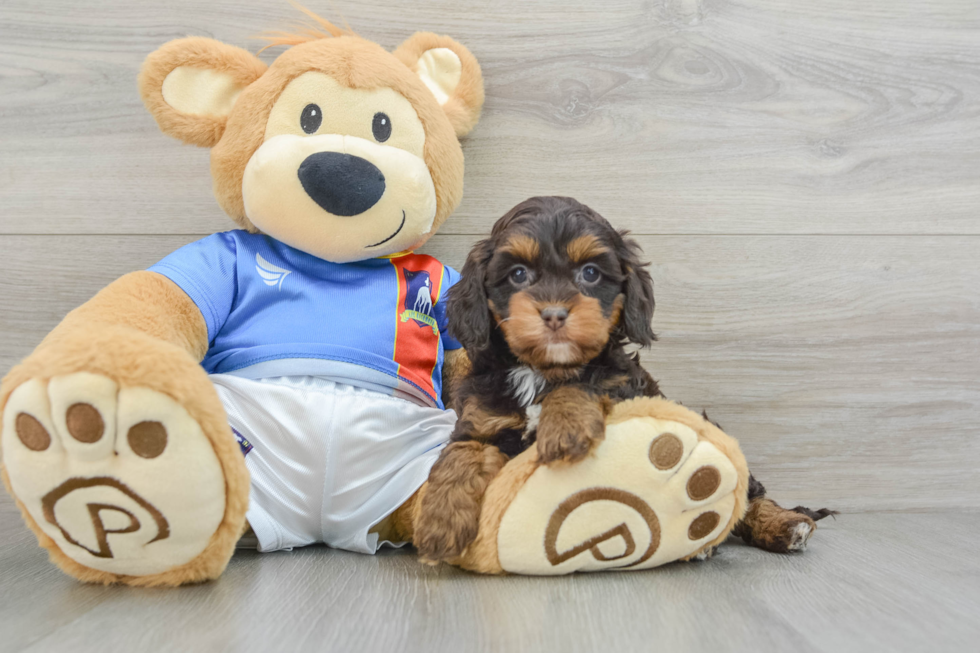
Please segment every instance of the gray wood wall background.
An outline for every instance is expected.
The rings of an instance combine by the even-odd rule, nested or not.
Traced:
[[[574,195],[637,236],[652,263],[658,304],[654,325],[661,339],[643,358],[670,397],[708,412],[741,442],[752,467],[777,499],[850,511],[980,509],[980,4],[973,0],[828,0],[820,3],[780,0],[350,1],[306,0],[307,6],[328,18],[344,17],[355,30],[391,49],[417,29],[451,34],[471,48],[483,65],[488,95],[483,120],[464,145],[467,167],[464,203],[425,250],[459,267],[469,247],[510,206],[532,194]],[[232,225],[211,197],[207,153],[163,137],[139,100],[135,80],[142,58],[168,39],[201,34],[257,50],[252,34],[289,25],[299,14],[286,3],[267,0],[133,2],[126,0],[4,0],[0,5],[0,368],[7,370],[69,311],[125,271],[144,268],[183,244]]]

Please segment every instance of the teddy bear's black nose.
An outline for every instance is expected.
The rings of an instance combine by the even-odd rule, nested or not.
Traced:
[[[327,212],[340,216],[354,216],[365,212],[379,201],[385,190],[385,177],[377,167],[364,158],[338,152],[317,152],[308,157],[299,165],[298,175],[302,185],[308,195]]]

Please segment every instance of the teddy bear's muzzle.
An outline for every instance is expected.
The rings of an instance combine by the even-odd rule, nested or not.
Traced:
[[[365,158],[339,152],[326,151],[313,153],[301,163],[298,170],[299,179],[306,193],[322,208],[329,213],[338,216],[354,216],[365,212],[372,207],[381,199],[386,187],[385,178],[381,170]]]

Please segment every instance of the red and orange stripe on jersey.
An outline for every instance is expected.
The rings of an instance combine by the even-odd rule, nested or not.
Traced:
[[[412,383],[432,397],[440,397],[441,379],[435,375],[439,357],[440,333],[432,307],[441,300],[445,268],[438,260],[426,255],[409,254],[389,259],[397,272],[398,286],[398,298],[396,306],[396,332],[393,359],[398,366],[398,376]]]

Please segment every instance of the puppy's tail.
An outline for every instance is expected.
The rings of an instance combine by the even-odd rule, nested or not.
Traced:
[[[791,509],[794,512],[808,516],[814,521],[819,521],[829,516],[834,518],[836,521],[836,515],[840,514],[839,511],[824,508],[817,510],[813,510],[803,506],[798,506]]]

